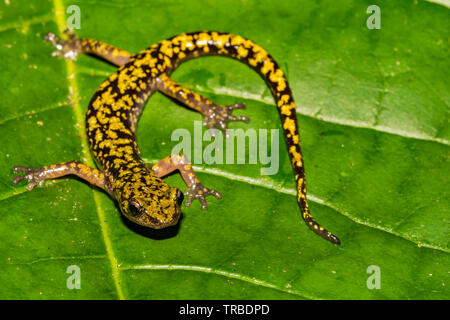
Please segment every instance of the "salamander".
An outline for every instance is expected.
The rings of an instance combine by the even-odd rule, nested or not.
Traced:
[[[145,104],[154,91],[158,91],[177,100],[203,115],[205,127],[226,130],[229,121],[250,121],[246,116],[233,116],[233,110],[246,108],[244,104],[238,103],[227,106],[220,105],[182,86],[169,77],[171,72],[184,61],[201,56],[215,55],[229,57],[243,62],[262,76],[273,94],[282,123],[283,132],[296,182],[297,200],[302,216],[308,227],[317,234],[335,244],[340,244],[340,240],[312,218],[307,201],[304,162],[301,150],[295,103],[289,84],[284,73],[269,53],[256,43],[239,35],[210,31],[183,33],[157,43],[135,55],[94,39],[77,37],[73,32],[65,30],[68,36],[61,38],[50,32],[44,38],[57,49],[52,55],[74,60],[79,53],[95,55],[117,66],[117,71],[107,78],[95,92],[89,103],[86,114],[86,130],[90,148],[99,169],[90,167],[76,160],[37,168],[14,166],[13,171],[22,173],[13,179],[14,184],[24,180],[28,181],[27,190],[47,180],[67,175],[75,175],[101,188],[117,201],[124,216],[142,226],[158,229],[176,224],[180,216],[182,202],[186,195],[186,207],[196,198],[200,201],[203,209],[207,209],[206,196],[211,195],[221,199],[221,194],[217,191],[204,187],[197,177],[188,158],[182,154],[172,154],[151,167],[142,160],[136,138],[136,126]],[[168,185],[162,178],[177,169],[188,187],[185,194],[178,189]]]

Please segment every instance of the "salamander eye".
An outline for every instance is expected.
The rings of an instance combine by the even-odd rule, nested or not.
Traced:
[[[183,201],[184,197],[184,196],[183,192],[178,189],[177,190],[177,195],[176,193],[177,201],[177,202],[180,207]]]
[[[137,218],[138,217],[142,214],[142,212],[140,208],[140,206],[137,202],[133,201],[131,201],[128,207],[128,210],[129,212],[132,216]]]

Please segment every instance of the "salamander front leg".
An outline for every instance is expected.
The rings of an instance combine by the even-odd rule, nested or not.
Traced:
[[[184,181],[188,187],[188,188],[185,194],[187,198],[185,205],[189,207],[193,199],[198,199],[201,203],[202,210],[207,210],[207,204],[205,198],[208,195],[212,195],[219,199],[223,196],[217,191],[206,188],[200,182],[192,167],[191,163],[186,156],[174,154],[165,158],[151,167],[156,176],[161,177],[165,176],[176,170],[179,170]]]
[[[88,166],[78,161],[67,162],[38,168],[32,168],[21,166],[17,166],[13,167],[14,173],[23,172],[24,174],[15,177],[12,181],[16,184],[23,180],[27,180],[29,182],[26,189],[31,190],[37,185],[42,185],[45,180],[52,179],[73,174],[92,184],[97,186],[103,189],[112,195],[112,191],[103,172]]]
[[[163,74],[158,77],[157,87],[158,85],[158,90],[171,97],[181,102],[190,108],[202,113],[203,117],[204,117],[203,124],[210,129],[222,129],[225,133],[227,137],[229,136],[226,129],[229,121],[242,121],[248,123],[250,119],[244,116],[236,116],[232,115],[232,111],[236,109],[245,109],[245,104],[241,103],[237,103],[229,106],[225,106],[217,105],[210,100],[188,89],[184,88],[165,74]]]

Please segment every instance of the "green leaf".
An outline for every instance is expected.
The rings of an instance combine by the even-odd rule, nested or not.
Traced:
[[[0,299],[119,299],[450,299],[448,278],[449,254],[449,120],[448,49],[449,13],[447,7],[424,1],[377,1],[381,11],[381,30],[369,30],[366,26],[368,2],[346,0],[328,1],[136,1],[1,1],[0,6],[0,143],[2,150],[0,165]],[[51,57],[52,48],[42,40],[46,32],[62,33],[67,16],[64,9],[74,3],[82,9],[79,36],[95,38],[135,53],[156,42],[182,32],[201,30],[223,30],[248,37],[268,50],[287,73],[297,105],[312,216],[342,239],[342,246],[333,246],[310,231],[301,219],[295,196],[294,179],[284,143],[280,143],[279,172],[273,176],[260,176],[261,165],[195,165],[204,184],[223,193],[223,200],[209,199],[209,210],[203,213],[198,202],[183,210],[183,217],[177,227],[159,231],[145,231],[124,221],[115,202],[102,192],[77,179],[58,179],[28,193],[24,184],[12,185],[13,165],[40,166],[77,159],[93,165],[84,132],[84,112],[95,89],[115,68],[91,57],[81,55],[75,63]],[[263,80],[251,69],[231,59],[208,57],[184,63],[172,76],[182,84],[222,104],[245,102],[248,110],[238,112],[251,118],[250,124],[232,123],[231,128],[282,129],[274,102]],[[138,140],[144,158],[151,163],[168,155],[177,142],[171,140],[171,133],[179,127],[193,131],[193,123],[202,117],[158,93],[151,97],[139,123]],[[81,290],[68,290],[66,269],[75,264],[81,271]],[[381,272],[381,289],[367,289],[368,266],[377,265]],[[166,181],[185,190],[180,176],[173,175]]]

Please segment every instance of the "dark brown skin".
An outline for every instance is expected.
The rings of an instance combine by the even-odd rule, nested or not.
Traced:
[[[183,196],[180,190],[169,186],[160,178],[178,169],[188,187],[186,205],[190,205],[192,199],[199,199],[206,210],[206,195],[212,195],[220,199],[220,194],[201,185],[187,158],[182,155],[169,156],[150,168],[142,161],[135,134],[137,122],[147,100],[154,91],[160,91],[204,115],[204,123],[207,127],[225,130],[229,121],[250,121],[245,116],[232,116],[233,109],[245,109],[244,105],[240,103],[229,106],[221,106],[183,87],[170,78],[171,72],[180,64],[188,59],[209,55],[227,56],[243,62],[259,73],[265,80],[274,95],[283,126],[284,134],[297,185],[297,199],[303,218],[312,231],[335,244],[340,244],[340,240],[317,223],[311,216],[306,197],[306,185],[303,158],[301,152],[295,105],[291,91],[283,72],[275,61],[263,48],[251,41],[240,36],[226,33],[203,31],[205,32],[185,33],[157,43],[135,55],[93,39],[79,39],[71,32],[67,41],[50,33],[45,38],[58,49],[54,55],[72,59],[81,53],[94,54],[120,67],[97,90],[91,100],[86,115],[86,127],[90,148],[101,170],[94,169],[75,161],[36,169],[15,166],[15,171],[24,171],[25,175],[16,177],[13,181],[29,180],[29,190],[44,180],[70,174],[74,174],[102,188],[118,201],[124,215],[135,223],[152,228],[163,228],[177,223]]]

